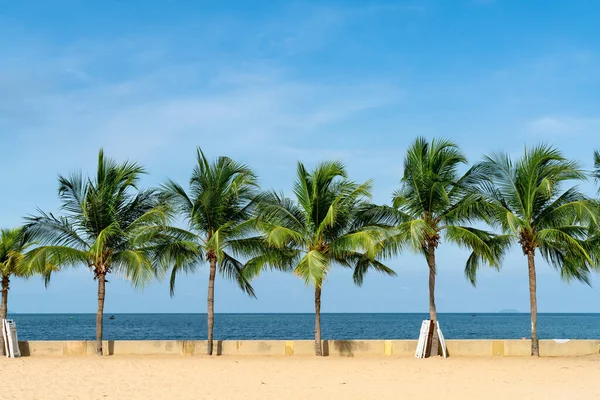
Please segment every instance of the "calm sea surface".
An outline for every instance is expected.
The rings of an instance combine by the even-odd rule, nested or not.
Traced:
[[[169,339],[195,340],[206,339],[206,314],[115,314],[115,320],[106,315],[104,325],[104,337],[108,340],[128,340]],[[314,314],[216,314],[215,319],[215,339],[225,340],[232,339],[310,339],[314,337]],[[427,318],[428,314],[322,314],[323,339],[417,339],[422,320]],[[445,337],[450,339],[487,338],[518,339],[530,336],[530,314],[495,314],[437,314]],[[95,314],[13,314],[8,316],[16,321],[20,340],[91,340],[95,338]],[[538,319],[538,336],[544,339],[600,339],[600,314],[539,314]]]

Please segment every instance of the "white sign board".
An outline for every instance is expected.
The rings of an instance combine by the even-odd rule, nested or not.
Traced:
[[[0,330],[2,335],[4,347],[4,351],[7,356],[10,354],[9,351],[8,343],[7,338],[5,326],[5,321],[4,319],[0,319]]]
[[[440,344],[442,349],[442,353],[444,358],[447,358],[447,350],[445,342],[445,339],[443,335],[440,327],[439,322],[436,322],[437,326],[437,331]]]
[[[20,357],[21,356],[19,348],[18,343],[17,331],[15,322],[12,320],[2,320],[2,332],[5,345],[5,349],[7,357],[10,358]]]
[[[424,320],[422,323],[421,329],[416,351],[415,358],[425,358],[427,347],[429,340],[429,332],[431,324],[429,320]]]

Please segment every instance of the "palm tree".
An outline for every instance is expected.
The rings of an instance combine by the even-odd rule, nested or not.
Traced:
[[[180,248],[185,250],[187,255],[176,260],[171,275],[170,285],[171,295],[174,294],[176,276],[183,272],[193,272],[204,260],[208,261],[209,267],[207,310],[207,322],[208,330],[207,355],[213,354],[214,304],[214,287],[217,269],[224,276],[237,282],[243,291],[254,297],[254,291],[242,273],[243,264],[234,257],[245,253],[237,244],[251,232],[250,220],[255,198],[258,190],[257,178],[250,168],[227,157],[220,157],[213,163],[209,162],[202,151],[197,149],[197,164],[192,173],[189,185],[189,192],[175,182],[170,180],[163,186],[162,191],[167,200],[186,220],[190,231],[181,230]]]
[[[30,263],[41,265],[49,262],[57,267],[82,265],[92,270],[98,286],[98,303],[96,321],[96,355],[102,355],[103,319],[107,275],[111,273],[120,275],[131,281],[134,286],[142,286],[167,266],[164,256],[156,251],[158,244],[169,243],[164,234],[169,209],[161,204],[157,192],[153,190],[139,190],[137,186],[144,169],[136,163],[126,162],[119,164],[105,156],[101,149],[98,158],[96,179],[83,178],[80,172],[67,177],[59,176],[59,197],[62,203],[63,216],[56,216],[40,211],[38,216],[30,217],[27,229],[44,244],[34,250]]]
[[[34,243],[30,234],[22,228],[17,228],[13,229],[4,229],[0,230],[0,273],[2,297],[0,307],[0,321],[7,318],[9,285],[12,277],[27,278],[35,274],[43,274],[48,269],[41,270],[37,270],[28,265],[25,259],[29,250]],[[4,344],[2,336],[0,334],[0,356],[4,351]]]
[[[481,200],[473,188],[480,178],[472,169],[461,176],[458,171],[460,166],[467,164],[467,160],[454,142],[444,139],[434,139],[430,142],[423,138],[417,138],[408,150],[404,162],[404,171],[401,188],[393,194],[393,207],[383,207],[377,210],[379,220],[396,225],[398,230],[394,240],[400,246],[408,246],[425,257],[429,271],[429,312],[431,321],[437,322],[437,312],[435,300],[436,266],[436,251],[442,239],[442,233],[445,240],[472,251],[466,262],[465,274],[474,281],[474,273],[483,262],[497,267],[502,255],[503,245],[503,238],[469,225],[479,219],[479,204]],[[437,330],[434,329],[430,352],[437,356],[439,348]]]
[[[518,243],[527,259],[528,267],[531,316],[531,356],[538,356],[536,280],[535,256],[537,251],[552,266],[558,270],[564,279],[576,279],[587,282],[590,268],[595,267],[596,261],[591,249],[595,240],[589,236],[590,228],[597,227],[599,214],[597,204],[582,193],[575,186],[564,188],[571,181],[582,181],[586,177],[577,162],[566,159],[558,149],[545,145],[540,145],[531,149],[526,148],[522,157],[514,161],[505,153],[494,153],[488,156],[476,167],[481,175],[487,177],[479,187],[486,200],[490,221],[501,229],[514,243]]]
[[[272,268],[292,272],[315,288],[315,355],[322,356],[320,316],[322,285],[333,264],[354,269],[354,279],[357,284],[361,284],[365,273],[371,268],[389,275],[396,275],[393,271],[378,260],[385,250],[384,245],[389,229],[385,227],[370,223],[363,212],[371,207],[367,202],[370,195],[371,182],[357,184],[347,179],[345,168],[340,162],[323,162],[309,173],[300,162],[297,168],[297,177],[294,188],[295,201],[273,192],[264,194],[258,207],[257,227],[262,232],[264,247],[246,264],[245,271],[249,277],[256,276],[263,268]]]

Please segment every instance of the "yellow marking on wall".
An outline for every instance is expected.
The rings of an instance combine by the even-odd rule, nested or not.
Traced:
[[[294,354],[294,342],[292,341],[286,341],[285,344],[285,354],[286,356],[290,356]]]
[[[393,355],[393,342],[389,340],[385,340],[387,341],[384,341],[384,354],[390,356],[388,355]]]
[[[492,341],[492,355],[495,356],[504,356],[505,351],[504,350],[504,341],[494,340],[496,341]]]

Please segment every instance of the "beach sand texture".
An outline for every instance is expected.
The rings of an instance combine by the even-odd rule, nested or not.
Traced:
[[[410,358],[365,358],[263,357],[170,357],[166,356],[128,357],[99,357],[68,358],[24,358],[12,360],[0,359],[0,385],[2,399],[62,399],[245,399],[345,399],[496,399],[600,399],[600,357],[562,358],[459,358],[418,360]]]

